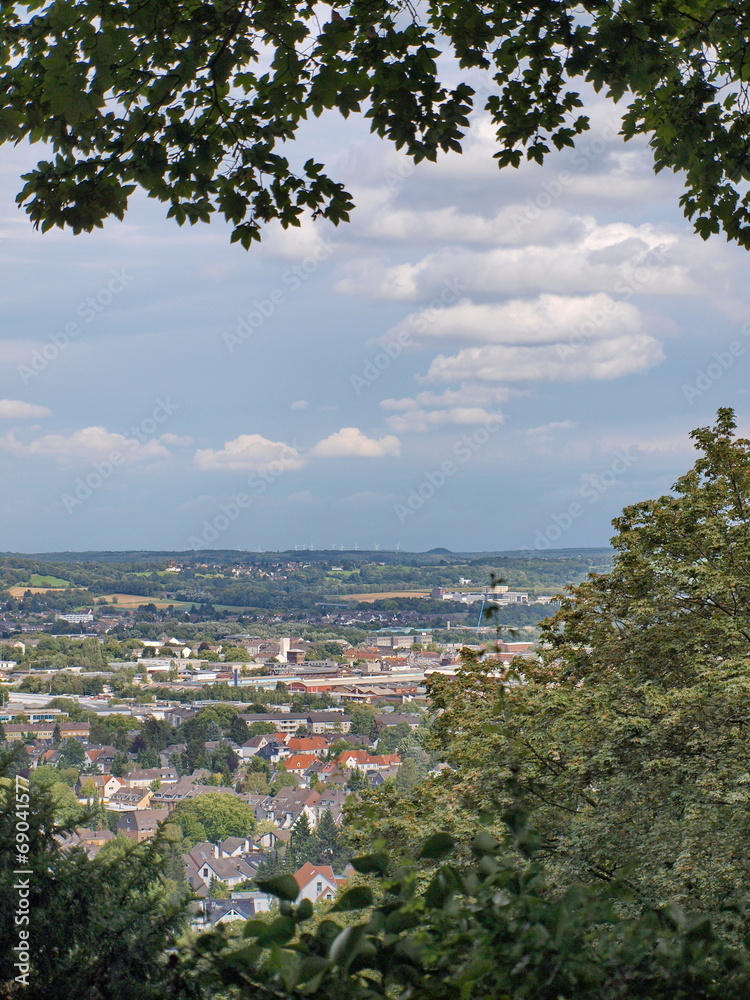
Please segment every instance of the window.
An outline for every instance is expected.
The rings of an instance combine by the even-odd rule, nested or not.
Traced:
[[[322,892],[322,881],[318,881],[316,884],[316,893],[319,894]]]

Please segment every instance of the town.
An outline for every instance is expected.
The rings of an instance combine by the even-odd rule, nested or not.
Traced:
[[[1,735],[7,747],[15,747],[33,784],[51,791],[61,821],[86,816],[60,844],[65,850],[78,845],[92,858],[124,837],[139,844],[165,828],[174,831],[173,878],[192,893],[195,928],[243,919],[268,910],[273,901],[256,882],[286,872],[296,879],[301,900],[331,901],[351,872],[345,829],[349,809],[368,791],[387,783],[405,793],[446,765],[429,750],[431,677],[454,677],[467,651],[487,657],[499,672],[533,654],[537,624],[499,627],[493,616],[536,611],[535,623],[558,608],[551,594],[524,593],[494,579],[480,585],[462,569],[418,570],[428,584],[420,594],[389,581],[388,597],[359,582],[366,600],[348,601],[324,592],[310,609],[283,610],[289,578],[317,569],[343,589],[346,577],[417,572],[363,556],[315,564],[297,559],[264,564],[162,560],[148,571],[127,566],[110,585],[120,592],[95,597],[97,577],[113,571],[103,563],[68,567],[66,580],[60,567],[5,557],[1,563],[6,589],[0,628]],[[250,579],[270,596],[266,608],[217,607],[222,585]],[[176,601],[177,580],[184,590],[197,589],[194,602]],[[571,579],[581,567],[565,565]],[[133,586],[154,579],[152,587]]]

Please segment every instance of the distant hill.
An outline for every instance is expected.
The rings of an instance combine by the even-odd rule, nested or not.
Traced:
[[[231,549],[227,550],[150,551],[140,550],[25,553],[11,552],[0,553],[0,558],[45,563],[105,563],[114,564],[121,563],[140,564],[177,562],[194,564],[204,562],[250,564],[284,561],[312,563],[319,562],[374,562],[417,566],[434,564],[441,559],[453,564],[479,565],[508,560],[529,560],[590,559],[597,561],[611,556],[613,550],[608,547],[577,548],[536,550],[531,549],[491,551],[456,552],[440,547],[424,552],[369,550],[272,550],[260,552]]]

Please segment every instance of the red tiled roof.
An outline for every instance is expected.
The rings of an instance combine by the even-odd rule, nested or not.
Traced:
[[[306,769],[317,762],[317,758],[311,754],[293,754],[284,760],[285,769],[289,771],[294,770]]]
[[[307,861],[293,876],[300,889],[304,889],[313,879],[322,877],[328,881],[331,885],[336,886],[337,882],[336,877],[331,866],[316,866]]]

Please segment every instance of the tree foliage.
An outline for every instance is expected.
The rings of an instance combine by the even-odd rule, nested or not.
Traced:
[[[353,866],[372,881],[345,889],[325,918],[312,924],[313,906],[306,900],[294,906],[298,886],[287,876],[274,877],[262,886],[280,898],[279,914],[273,921],[248,920],[243,930],[244,943],[240,947],[216,933],[202,938],[186,961],[207,982],[236,990],[239,998],[310,996],[322,1000],[374,1000],[405,996],[414,1000],[482,1000],[512,997],[517,1000],[704,1000],[745,995],[750,987],[750,965],[745,948],[734,948],[705,917],[690,914],[673,905],[630,919],[617,912],[623,893],[613,887],[573,885],[563,895],[551,896],[536,858],[536,835],[518,811],[506,817],[510,833],[501,842],[483,830],[472,840],[470,865],[454,864],[452,839],[442,832],[422,843],[420,858],[437,866],[427,883],[413,864],[389,873],[389,855],[379,852],[352,860]],[[734,913],[730,917],[741,934],[747,927],[746,915]]]
[[[630,506],[615,521],[613,569],[574,588],[545,628],[542,661],[523,664],[524,683],[502,681],[491,659],[468,658],[456,680],[437,679],[432,683],[433,705],[441,711],[431,730],[436,751],[453,769],[433,785],[434,794],[452,801],[464,823],[484,812],[499,814],[517,787],[540,832],[550,874],[560,886],[575,880],[625,878],[644,906],[672,898],[687,906],[710,911],[744,893],[750,873],[744,846],[748,837],[747,712],[750,684],[747,664],[750,552],[750,442],[736,436],[732,411],[720,410],[716,425],[692,433],[700,458],[669,495]]]
[[[102,1000],[124,996],[140,1000],[156,1000],[166,995],[171,975],[162,955],[174,943],[184,924],[184,908],[179,895],[169,890],[162,877],[168,841],[162,836],[139,846],[128,840],[116,850],[103,850],[91,860],[81,848],[62,851],[57,840],[71,828],[68,822],[60,824],[57,808],[45,786],[1,779],[0,784],[0,995],[35,1000]],[[20,930],[28,931],[29,970],[27,980],[16,980],[21,971],[15,965]],[[20,890],[28,891],[28,909],[20,904]],[[7,773],[10,760],[0,760],[0,771]]]
[[[167,216],[193,224],[220,213],[233,227],[232,240],[249,246],[269,219],[296,226],[305,211],[338,223],[349,218],[351,196],[313,157],[298,166],[284,148],[307,119],[329,112],[364,114],[373,130],[417,161],[460,149],[475,106],[489,114],[497,135],[497,164],[518,166],[524,157],[541,163],[552,148],[568,147],[591,126],[580,94],[591,87],[624,102],[623,136],[648,136],[656,170],[667,168],[684,174],[683,210],[702,237],[718,232],[749,246],[747,59],[743,40],[749,34],[750,14],[745,4],[632,0],[626,3],[477,3],[472,0],[429,0],[418,8],[395,0],[377,3],[334,0],[325,10],[312,3],[186,3],[181,0],[126,0],[114,6],[101,0],[33,0],[0,8],[0,141],[45,141],[53,153],[27,175],[19,199],[36,225],[90,231],[110,215],[121,219],[136,187],[168,205]],[[439,57],[445,51],[459,74],[450,83]]]
[[[207,792],[179,802],[171,815],[171,820],[180,825],[184,834],[189,823],[190,834],[185,833],[193,839],[209,840],[215,842],[230,837],[245,837],[250,835],[255,827],[255,817],[247,803],[228,793],[214,792]]]

